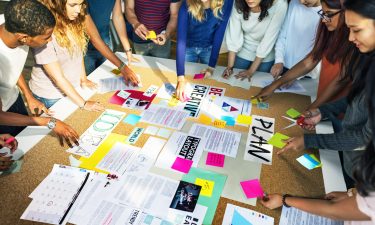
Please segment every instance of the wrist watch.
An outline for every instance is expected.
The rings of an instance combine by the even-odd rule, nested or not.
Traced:
[[[124,49],[124,51],[125,53],[132,52],[132,48],[128,48],[130,49]]]
[[[47,124],[47,127],[52,130],[53,129],[57,126],[56,125],[57,120],[53,117],[52,116]]]
[[[282,203],[285,207],[290,208],[291,206],[286,203],[286,198],[288,197],[292,197],[292,196],[288,194],[284,194],[283,196],[282,194]]]

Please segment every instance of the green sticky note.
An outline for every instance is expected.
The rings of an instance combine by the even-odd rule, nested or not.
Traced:
[[[291,138],[287,136],[280,133],[275,133],[273,137],[272,138],[268,140],[268,143],[278,148],[282,148],[287,144],[282,141],[285,140]]]
[[[299,116],[302,114],[293,108],[290,108],[286,113],[288,116],[294,119],[299,117]]]
[[[198,199],[198,204],[202,205],[207,207],[207,211],[204,219],[203,224],[212,224],[212,223],[218,203],[226,181],[227,177],[226,175],[216,173],[198,168],[192,167],[189,172],[189,173],[183,176],[182,180],[187,182],[194,183],[198,180],[207,180],[214,184],[210,193],[211,194],[209,197],[201,194]]]

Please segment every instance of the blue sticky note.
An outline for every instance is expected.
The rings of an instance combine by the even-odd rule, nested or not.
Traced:
[[[226,125],[230,126],[234,126],[235,124],[235,118],[230,116],[222,116],[221,119],[225,121],[226,121]]]
[[[129,114],[123,121],[123,122],[134,126],[141,118],[141,116],[134,114]]]
[[[239,213],[238,214],[237,210],[234,210],[232,221],[231,225],[252,225],[252,223],[251,223],[247,220]]]
[[[298,158],[297,159],[298,162],[308,169],[311,170],[315,168],[319,165],[319,162],[318,162],[310,157],[308,154],[306,154]]]

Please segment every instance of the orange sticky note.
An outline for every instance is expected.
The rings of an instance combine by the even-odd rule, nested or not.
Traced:
[[[212,119],[208,116],[204,114],[200,114],[199,119],[198,119],[200,123],[204,124],[209,125],[212,123]]]
[[[216,119],[213,124],[215,127],[220,128],[225,128],[226,122],[226,121],[218,119]]]

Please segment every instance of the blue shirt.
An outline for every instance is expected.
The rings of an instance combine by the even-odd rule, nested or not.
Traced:
[[[180,76],[185,74],[185,57],[186,47],[207,47],[212,46],[211,56],[209,62],[209,67],[215,67],[223,38],[233,5],[233,0],[225,0],[222,11],[219,15],[220,19],[215,17],[211,9],[205,9],[205,19],[199,23],[188,11],[188,7],[186,1],[183,2],[180,8],[178,17],[177,40],[177,52],[176,61],[177,75]]]

